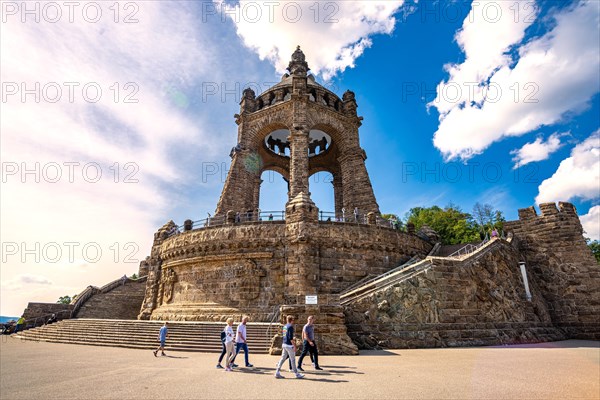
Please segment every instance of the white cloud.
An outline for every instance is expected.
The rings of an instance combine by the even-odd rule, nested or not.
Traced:
[[[554,133],[545,141],[540,136],[533,142],[527,143],[519,149],[516,149],[510,152],[515,155],[512,160],[514,163],[513,170],[529,163],[545,160],[554,152],[558,150],[561,146],[560,138],[560,134]]]
[[[35,275],[27,273],[25,274],[21,274],[16,276],[12,279],[2,282],[2,290],[27,290],[31,288],[31,286],[44,286],[54,284],[47,277],[40,275]]]
[[[583,142],[574,147],[569,157],[562,161],[557,170],[552,176],[541,183],[538,189],[539,193],[535,200],[537,204],[547,202],[566,201],[576,197],[585,200],[592,200],[600,197],[600,130],[595,132]]]
[[[587,214],[579,216],[583,227],[585,231],[584,236],[589,238],[593,240],[600,240],[600,205],[597,205],[590,208]]]
[[[599,11],[598,2],[590,1],[580,3],[555,15],[556,25],[546,34],[520,46],[524,31],[530,23],[527,19],[519,19],[520,23],[514,23],[514,12],[507,10],[500,21],[495,23],[475,18],[472,25],[466,20],[457,38],[466,54],[465,63],[448,67],[450,78],[438,86],[438,97],[428,105],[437,108],[440,113],[440,123],[432,141],[447,159],[460,158],[464,160],[482,152],[493,143],[507,136],[519,136],[544,126],[559,122],[565,113],[581,111],[600,86],[600,79],[597,72],[600,67]],[[514,45],[518,45],[518,61],[513,66],[513,60],[505,53]],[[514,2],[495,2],[500,7],[514,7]]]
[[[1,213],[1,234],[3,241],[18,244],[18,252],[2,264],[1,281],[23,284],[19,277],[25,271],[32,276],[44,276],[56,284],[49,290],[30,290],[1,296],[2,314],[17,314],[28,301],[55,301],[57,295],[72,294],[91,284],[100,286],[127,273],[137,272],[137,262],[127,262],[126,255],[135,261],[144,259],[152,242],[152,232],[168,219],[166,212],[174,203],[173,188],[188,181],[188,160],[198,153],[210,158],[217,146],[201,129],[203,122],[197,115],[192,117],[178,96],[195,87],[209,74],[212,80],[218,80],[211,63],[215,60],[215,45],[207,32],[214,32],[208,25],[198,24],[193,4],[162,2],[120,3],[120,21],[114,22],[115,2],[101,3],[102,17],[98,23],[83,20],[80,5],[71,24],[65,7],[60,22],[34,21],[31,15],[25,24],[21,22],[21,14],[5,16],[0,37],[2,50],[1,80],[3,84],[2,115],[0,119],[2,168]],[[64,253],[58,262],[38,261],[31,255],[22,260],[23,248],[43,247],[57,242]],[[99,261],[89,262],[80,251],[87,244],[97,244],[103,253]],[[74,259],[68,262],[66,242],[77,242]],[[39,100],[31,93],[22,98],[21,88],[34,89],[39,85]],[[87,101],[84,96],[93,97],[98,86],[103,96],[96,102]],[[138,19],[137,23],[122,23],[127,14]],[[72,102],[66,82],[74,82]],[[62,96],[54,103],[56,86],[62,90]],[[7,96],[7,85],[20,92]],[[101,171],[100,180],[93,182],[97,170]],[[131,4],[140,9],[133,16]],[[62,177],[53,184],[57,171]],[[124,102],[127,95],[136,102]],[[35,171],[25,175],[24,169]],[[89,91],[82,91],[87,83]]]
[[[370,39],[372,35],[382,33],[388,34],[393,31],[396,20],[394,15],[403,4],[403,0],[391,1],[300,2],[288,1],[270,2],[240,1],[233,5],[229,5],[219,0],[214,0],[221,8],[223,15],[227,15],[236,25],[238,34],[243,40],[245,45],[255,51],[261,59],[268,59],[280,73],[284,72],[297,45],[300,45],[307,56],[311,70],[316,74],[322,74],[326,80],[337,72],[353,66],[356,59],[372,44]]]

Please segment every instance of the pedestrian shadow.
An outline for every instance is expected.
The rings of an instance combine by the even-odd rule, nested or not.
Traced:
[[[317,373],[318,375],[337,374],[339,375],[344,374],[360,374],[360,375],[364,374],[363,372],[353,371],[337,370],[327,368],[329,369],[326,369]]]
[[[305,377],[301,380],[313,381],[317,382],[330,383],[346,383],[350,381],[346,380],[337,380],[325,378],[315,378],[307,377],[305,374]]]
[[[333,379],[326,377],[320,377],[327,374],[322,372],[317,374],[308,374],[304,373],[304,378],[301,380],[313,381],[317,382],[330,383],[343,383],[350,382],[347,380],[339,380]],[[243,373],[253,374],[260,375],[274,375],[275,368],[255,368],[251,369],[237,369],[236,371]],[[290,372],[289,378],[284,375],[282,379],[296,379],[292,372]]]
[[[362,356],[364,355],[373,356],[399,356],[400,354],[385,350],[362,350],[358,353]],[[405,350],[407,349],[403,349],[401,350]]]
[[[264,375],[273,373],[272,371],[276,370],[273,367],[272,369],[266,368],[237,368],[233,370],[235,371],[250,374]]]
[[[167,355],[163,355],[165,356],[160,356],[163,357],[178,359],[187,359],[190,357],[179,356]]]
[[[323,365],[324,370],[317,373],[320,374],[325,374],[329,373],[336,374],[364,374],[363,372],[355,371],[351,371],[357,369],[357,367],[349,366],[341,366],[327,365]]]

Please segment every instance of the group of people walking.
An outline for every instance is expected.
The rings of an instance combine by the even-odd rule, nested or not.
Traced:
[[[289,314],[286,318],[286,323],[282,329],[282,355],[277,364],[275,378],[283,378],[281,371],[283,365],[288,359],[290,369],[298,379],[304,378],[302,365],[305,356],[309,354],[314,366],[315,370],[322,370],[318,361],[318,351],[314,331],[314,325],[315,319],[313,315],[308,316],[307,321],[302,330],[303,349],[296,365],[295,356],[297,350],[296,346],[294,326],[295,318]],[[238,367],[235,363],[235,359],[240,351],[244,350],[245,365],[249,368],[254,367],[249,361],[249,354],[247,342],[247,327],[248,317],[244,316],[238,325],[234,336],[233,323],[233,318],[227,318],[226,325],[221,333],[222,351],[219,357],[216,368],[229,372]],[[165,343],[168,336],[168,322],[165,322],[159,332],[158,339],[160,343],[159,347],[153,351],[155,357],[160,350],[162,355],[165,355],[164,350]],[[222,366],[223,357],[225,360],[225,367]]]
[[[226,364],[225,371],[232,371],[232,369],[239,366],[234,362],[236,357],[240,350],[244,350],[245,362],[246,367],[253,367],[253,365],[249,363],[248,349],[246,335],[246,326],[249,318],[245,315],[237,328],[235,338],[233,332],[233,318],[227,318],[227,323],[221,335],[221,339],[223,347],[216,368],[223,368],[221,364],[222,360],[226,355]]]
[[[289,314],[286,319],[286,324],[282,329],[282,354],[281,358],[277,364],[275,375],[276,378],[283,378],[280,372],[283,365],[289,357],[291,369],[299,380],[305,376],[298,371],[303,371],[302,364],[305,356],[310,353],[312,359],[316,370],[322,370],[318,363],[318,352],[314,335],[314,316],[308,316],[306,325],[304,325],[302,332],[303,346],[303,350],[299,358],[297,367],[295,362],[296,346],[294,335],[294,327],[293,325],[295,318]]]

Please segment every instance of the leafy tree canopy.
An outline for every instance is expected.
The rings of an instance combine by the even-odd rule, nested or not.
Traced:
[[[67,295],[59,297],[57,303],[64,304],[70,304],[72,300],[71,296]]]
[[[592,241],[591,239],[587,238],[586,239],[587,243],[593,254],[598,264],[599,263],[600,265],[600,242],[597,240]]]
[[[416,207],[411,209],[405,216],[405,222],[414,224],[417,231],[424,225],[428,225],[439,234],[443,244],[455,244],[466,243],[481,240],[494,229],[501,231],[505,219],[501,211],[494,209],[492,205],[476,203],[473,210],[473,214],[465,213],[456,205],[450,204],[443,208],[438,206],[426,207]]]

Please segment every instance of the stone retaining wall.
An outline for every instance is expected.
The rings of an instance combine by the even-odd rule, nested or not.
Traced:
[[[431,270],[399,284],[386,288],[350,303],[345,307],[346,321],[349,335],[360,348],[410,348],[484,345],[535,342],[563,339],[563,333],[552,325],[550,314],[537,284],[531,280],[532,275],[528,274],[533,300],[529,303],[525,298],[525,291],[519,268],[519,254],[515,248],[504,240],[496,239],[480,253],[463,261],[438,257],[430,257],[433,264]]]

